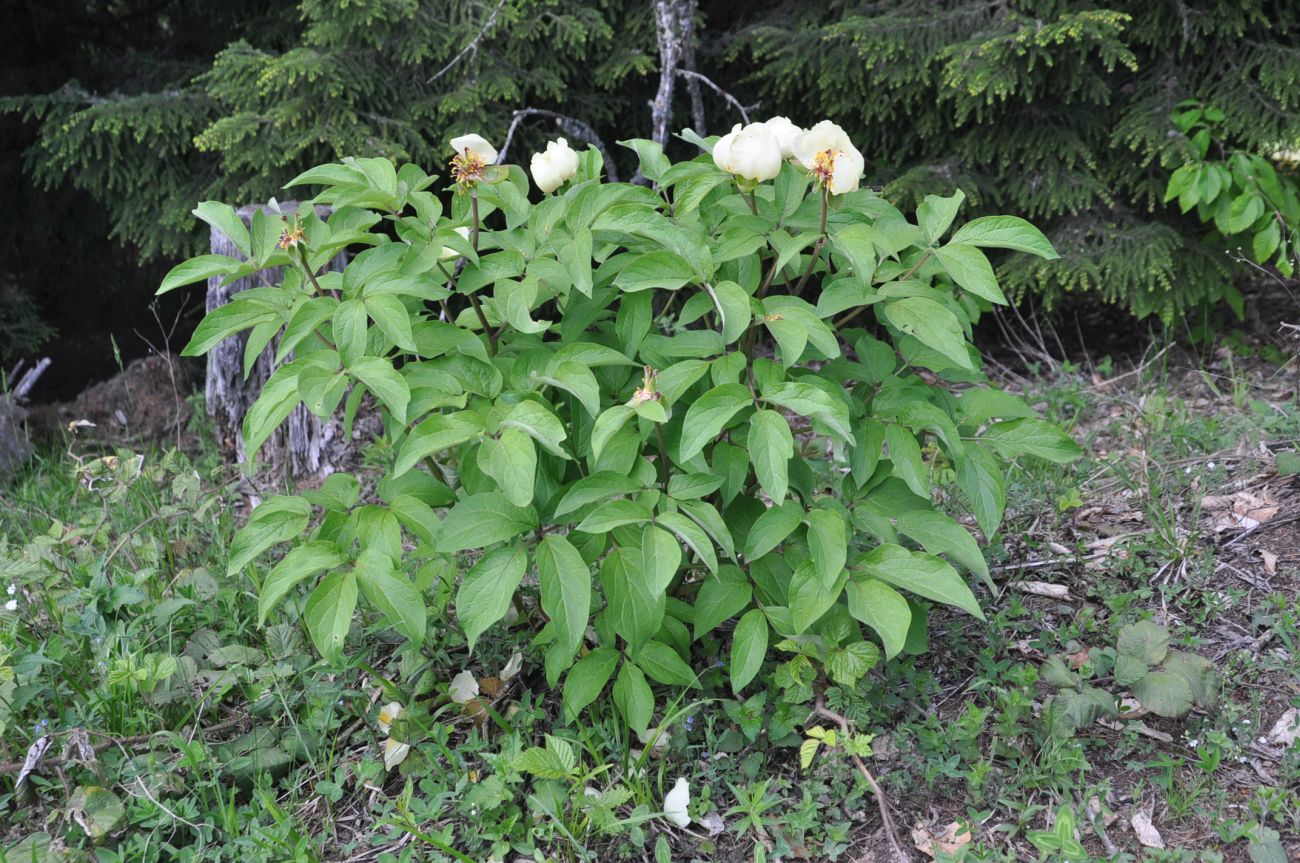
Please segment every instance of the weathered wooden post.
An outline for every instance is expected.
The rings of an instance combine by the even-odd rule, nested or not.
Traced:
[[[243,358],[249,334],[243,333],[224,340],[208,353],[205,380],[206,411],[214,419],[217,442],[224,459],[242,464],[248,461],[242,434],[242,423],[245,415],[273,371],[272,361],[279,339],[274,339],[258,358],[245,379]],[[341,413],[324,422],[299,404],[291,414],[287,422],[275,431],[259,451],[257,477],[272,485],[287,479],[302,480],[320,479],[344,467],[352,446],[343,433]],[[278,268],[261,271],[251,277],[222,286],[220,278],[208,279],[205,311],[209,312],[227,303],[235,293],[253,287],[275,286],[280,282],[282,270]],[[240,251],[220,232],[212,229],[210,243],[212,253],[242,258]],[[341,271],[347,263],[347,252],[341,252],[329,263],[328,270]],[[252,213],[262,205],[242,207],[236,212],[244,222],[251,225]],[[282,202],[280,207],[288,213],[297,209],[297,202]],[[319,208],[318,212],[324,216],[328,208]]]

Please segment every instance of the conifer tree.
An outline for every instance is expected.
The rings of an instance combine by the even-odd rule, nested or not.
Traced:
[[[1225,127],[1239,146],[1267,153],[1300,140],[1300,7],[1293,3],[1214,0],[1092,3],[1079,0],[881,0],[843,4],[790,3],[749,23],[732,47],[732,58],[753,68],[748,80],[774,108],[796,115],[811,103],[861,137],[869,171],[891,199],[908,201],[961,186],[986,210],[1019,213],[1045,228],[1062,258],[1051,263],[1010,257],[999,276],[1012,293],[1039,292],[1050,302],[1067,292],[1091,292],[1143,315],[1156,313],[1167,320],[1180,311],[1232,295],[1233,262],[1198,222],[1161,201],[1170,172],[1186,160],[1186,143],[1170,121],[1176,105],[1189,98],[1215,105],[1227,112]]]

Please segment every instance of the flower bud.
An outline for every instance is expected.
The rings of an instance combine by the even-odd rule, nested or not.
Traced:
[[[714,162],[719,168],[745,180],[756,183],[775,178],[779,172],[782,162],[781,147],[776,137],[768,127],[761,123],[753,123],[742,128],[739,124],[735,125],[730,133],[722,137],[715,145],[712,153]]]
[[[565,182],[573,178],[577,173],[579,161],[578,155],[568,144],[565,138],[560,138],[548,143],[545,153],[533,153],[530,167],[534,182],[542,192],[549,194],[557,189]]]

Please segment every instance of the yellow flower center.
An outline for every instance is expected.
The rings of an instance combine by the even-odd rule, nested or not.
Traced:
[[[450,162],[453,179],[462,190],[467,189],[484,179],[486,164],[485,160],[476,153],[467,149],[464,154],[459,154],[453,157]]]
[[[829,185],[834,175],[835,161],[843,153],[828,149],[815,154],[812,172],[815,181],[822,185]]]
[[[631,407],[650,401],[658,401],[663,397],[657,390],[657,371],[648,365],[643,368],[643,385],[635,391],[630,402]]]
[[[280,249],[287,249],[295,246],[305,240],[305,232],[301,226],[296,226],[292,228],[287,228],[282,234],[279,240],[278,245]]]

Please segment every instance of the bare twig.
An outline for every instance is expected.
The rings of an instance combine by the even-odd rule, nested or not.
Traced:
[[[858,755],[850,754],[851,761],[868,783],[877,801],[884,830],[899,863],[910,863],[910,858],[899,841],[898,834],[883,791],[870,771]],[[851,733],[847,718],[825,706],[824,695],[818,691],[815,702],[814,713],[836,723],[843,735],[847,738]]]
[[[688,83],[697,81],[705,84],[737,110],[745,124],[751,123],[747,108],[729,92],[723,89],[706,76],[691,69],[678,69],[677,74],[687,79]],[[699,127],[694,130],[702,136],[707,135],[699,118],[695,121]]]
[[[505,4],[505,0],[499,0],[482,27],[474,38],[454,57],[441,69],[429,79],[427,83],[432,83],[441,77],[452,68],[466,55],[477,50],[478,46],[494,23],[497,16]]]
[[[595,146],[602,156],[607,179],[611,182],[618,182],[617,171],[610,153],[603,140],[589,124],[580,119],[550,110],[527,107],[514,112],[504,143],[498,153],[497,164],[504,164],[514,136],[518,127],[523,120],[532,116],[548,117],[554,119],[563,132],[574,139]]]

